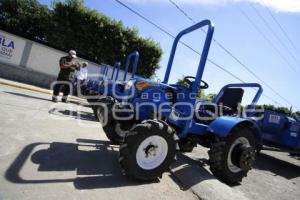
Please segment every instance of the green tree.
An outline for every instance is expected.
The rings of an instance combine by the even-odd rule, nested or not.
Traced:
[[[262,107],[266,110],[272,111],[288,115],[291,115],[291,110],[289,108],[285,107],[277,107],[273,105],[260,105],[259,107],[261,108]]]
[[[129,53],[135,50],[139,51],[140,55],[138,74],[145,77],[149,77],[153,75],[158,68],[162,52],[161,48],[152,40],[139,37],[137,29],[126,28],[121,21],[112,20],[97,11],[85,7],[82,0],[68,0],[64,2],[55,2],[53,6],[53,28],[50,29],[59,34],[49,34],[48,39],[51,43],[56,42],[66,49],[74,48],[79,51],[79,54],[82,54],[100,63],[113,63],[118,60],[125,64],[126,57]],[[57,37],[57,36],[65,35],[65,37]]]
[[[11,32],[29,39],[38,40],[43,41],[47,32],[47,26],[51,18],[51,13],[49,9],[45,6],[39,4],[37,0],[0,0],[0,29],[7,30],[5,31]]]
[[[83,0],[52,1],[52,10],[38,3],[37,0],[0,0],[0,28],[5,30],[30,39],[37,40],[46,44],[65,51],[71,49],[75,49],[81,57],[100,63],[107,63],[112,65],[116,61],[121,61],[124,65],[127,55],[134,50],[138,50],[140,54],[138,73],[140,76],[151,77],[159,67],[159,64],[162,53],[160,46],[151,39],[139,37],[138,30],[125,27],[121,21],[112,20],[99,12],[86,7]]]

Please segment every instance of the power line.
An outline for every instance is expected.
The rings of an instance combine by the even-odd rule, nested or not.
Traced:
[[[286,60],[286,59],[276,47],[268,38],[258,27],[244,11],[239,7],[238,7],[240,11],[250,23],[263,37],[274,49],[288,64],[290,66],[291,66],[288,60]],[[292,105],[294,104],[292,104],[285,98],[277,92],[276,91],[274,92],[288,103],[288,104]],[[297,73],[298,73],[292,66],[291,69]],[[299,108],[297,107],[296,107],[297,109]]]
[[[288,52],[290,56],[294,59],[297,64],[300,65],[300,64],[293,54],[289,49],[279,37],[272,28],[262,15],[261,15],[257,9],[254,5],[250,4],[251,7],[258,16],[263,22],[265,25],[269,30],[272,34],[279,42]],[[296,69],[293,70],[297,71]],[[299,72],[298,74],[300,75]]]
[[[170,4],[171,3],[181,12],[191,21],[194,23],[198,23],[194,20],[192,19],[194,18],[192,18],[182,9],[172,0],[169,0]]]
[[[299,74],[299,72],[297,72],[287,59],[278,49],[273,43],[260,29],[247,14],[245,11],[243,11],[238,5],[239,10],[242,14],[250,23],[254,28],[268,43],[282,59],[288,64],[289,68],[293,70],[295,73]]]
[[[283,34],[289,42],[290,44],[299,55],[300,57],[300,52],[294,44],[287,33],[279,22],[268,7],[266,6],[265,6],[269,14],[274,21],[280,29],[281,30]]]
[[[152,25],[158,29],[174,39],[176,37],[164,29],[160,26],[155,23],[135,10],[130,7],[119,0],[115,0],[116,2],[132,12]],[[245,83],[245,81],[244,81],[234,74],[221,66],[214,61],[208,58],[207,61],[213,65],[231,76],[236,79],[243,83]],[[187,44],[181,41],[180,42],[180,43],[195,53],[199,55],[201,55],[201,53],[200,53],[193,48]],[[268,96],[264,94],[263,95],[274,103],[279,105],[282,106],[282,105]],[[277,93],[277,95],[281,95],[279,94]],[[293,104],[287,103],[291,105]]]
[[[146,21],[160,30],[166,34],[174,39],[176,37],[164,29],[160,26],[155,23],[144,16],[135,10],[128,6],[122,2],[118,0],[114,0],[118,3],[132,12]],[[207,60],[214,66],[220,69],[234,78],[238,80],[243,83],[245,83],[245,81],[244,81],[237,76],[235,75],[231,72],[221,66],[212,60],[208,58]],[[200,53],[185,43],[181,41],[180,42],[180,43],[191,50],[195,53],[199,55],[201,55]],[[262,94],[274,103],[282,106],[282,105],[268,96],[264,94]],[[218,44],[222,46],[219,42]],[[202,30],[205,32],[202,28],[201,30]]]
[[[234,56],[232,52],[226,48],[219,42],[215,39],[213,39],[213,43],[214,42],[223,50],[230,56],[238,63],[247,71],[253,76],[266,86],[278,96],[286,102],[291,105],[292,105],[288,100],[281,95],[274,89],[261,78],[256,74],[240,60],[235,56]],[[169,2],[173,4],[182,14],[188,18],[191,22],[196,23],[196,21],[191,17],[172,0],[169,0]],[[241,81],[242,80],[238,78],[239,81],[243,82],[245,81]],[[201,30],[205,32],[207,32],[202,29]],[[271,101],[275,102],[274,100]]]
[[[174,39],[176,37],[164,29],[160,26],[150,20],[138,12],[128,6],[122,2],[118,0],[114,0],[118,3],[129,10],[143,19],[157,28],[166,34]],[[232,73],[215,62],[210,59],[207,59],[208,61],[216,67],[227,73],[238,80],[242,82],[244,82],[241,79]],[[202,55],[199,52],[187,44],[181,41],[179,41],[180,43],[195,53],[199,55]]]

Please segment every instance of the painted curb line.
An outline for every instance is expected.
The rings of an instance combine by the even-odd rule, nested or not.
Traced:
[[[17,88],[31,91],[35,92],[44,93],[42,94],[52,95],[52,91],[50,90],[45,89],[30,85],[25,84],[12,81],[3,79],[0,79],[0,84],[3,85],[9,86]],[[73,96],[68,97],[74,100],[82,100],[84,99]]]

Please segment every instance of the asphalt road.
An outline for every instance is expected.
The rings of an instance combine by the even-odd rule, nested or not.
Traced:
[[[223,184],[210,174],[207,164],[207,148],[196,148],[193,153],[178,156],[178,161],[173,164],[171,172],[165,173],[160,181],[149,183],[142,183],[128,180],[122,173],[118,163],[118,146],[110,145],[99,124],[95,120],[89,107],[80,106],[78,101],[67,104],[50,102],[48,95],[7,86],[0,85],[0,200],[5,199],[123,199],[178,199],[182,200],[195,199],[265,199],[269,200],[278,199],[300,199],[300,158],[289,157],[286,153],[263,152],[258,158],[253,169],[240,185],[230,186]]]
[[[123,199],[133,200],[144,199],[198,199],[189,191],[180,190],[180,186],[170,178],[167,172],[160,181],[146,184],[130,181],[122,174],[118,161],[118,146],[111,146],[102,132],[99,124],[95,120],[91,112],[90,108],[79,106],[73,103],[66,104],[60,103],[55,104],[49,101],[49,96],[37,93],[0,85],[0,200],[5,199],[48,199]]]
[[[288,153],[265,151],[264,149],[257,157],[254,164],[254,168],[249,172],[247,177],[243,179],[242,183],[240,185],[232,186],[234,191],[243,193],[247,199],[264,200],[296,200],[300,199],[300,157],[291,157]],[[193,151],[193,153],[186,154],[187,157],[193,161],[195,165],[198,165],[209,171],[209,167],[206,160],[208,157],[207,153],[208,149],[200,147]]]

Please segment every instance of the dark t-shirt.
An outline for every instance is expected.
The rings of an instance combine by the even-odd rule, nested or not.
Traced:
[[[64,69],[60,68],[60,70],[57,80],[67,80],[71,81],[74,77],[75,69],[74,67],[72,67]],[[59,65],[67,65],[65,64],[70,65],[72,62],[72,58],[70,58],[66,56],[65,57],[61,57],[59,61]]]

